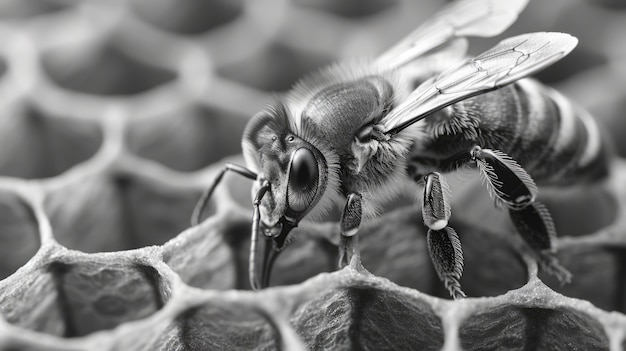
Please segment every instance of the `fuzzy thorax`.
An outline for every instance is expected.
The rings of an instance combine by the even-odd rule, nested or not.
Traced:
[[[407,178],[406,169],[406,159],[412,143],[408,133],[400,133],[392,137],[381,132],[380,126],[374,125],[370,130],[366,130],[356,136],[351,146],[352,159],[345,161],[346,168],[343,172],[342,180],[344,191],[359,193],[363,195],[363,217],[370,218],[378,215],[378,208],[383,204],[396,198],[402,191]]]

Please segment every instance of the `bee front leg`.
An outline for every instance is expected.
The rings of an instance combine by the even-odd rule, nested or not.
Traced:
[[[254,172],[243,166],[235,164],[228,162],[224,167],[218,174],[211,184],[203,193],[197,203],[193,211],[191,219],[191,226],[197,226],[200,222],[203,211],[214,191],[221,181],[223,177],[227,172],[231,171],[235,173],[243,176],[249,179],[254,180],[257,178],[257,174]]]
[[[571,281],[571,273],[559,264],[555,255],[556,251],[556,232],[551,215],[546,207],[535,199],[538,191],[536,186],[530,175],[516,162],[512,158],[500,151],[496,150],[485,149],[475,146],[470,152],[470,157],[477,165],[486,182],[489,192],[498,207],[508,207],[510,217],[519,234],[532,250],[539,265],[543,270],[557,278],[562,284]]]
[[[354,259],[360,262],[360,253],[358,245],[358,238],[356,235],[362,219],[362,198],[360,194],[354,193],[350,193],[348,196],[347,201],[341,216],[340,223],[341,237],[339,247],[339,267],[342,268],[349,264]]]
[[[457,299],[465,297],[465,293],[461,290],[460,281],[463,270],[463,255],[460,241],[457,234],[454,229],[447,225],[451,214],[451,210],[449,196],[449,188],[445,179],[442,175],[436,172],[428,173],[424,178],[425,184],[422,210],[422,214],[425,225],[429,228],[427,235],[427,242],[430,255],[435,269],[439,277],[449,292],[452,298]]]

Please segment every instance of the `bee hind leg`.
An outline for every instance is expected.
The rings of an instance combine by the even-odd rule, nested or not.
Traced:
[[[350,193],[340,219],[340,225],[341,235],[339,247],[339,268],[342,268],[354,261],[360,263],[360,253],[357,234],[362,218],[362,198],[360,194],[354,193]]]
[[[429,228],[427,235],[427,240],[428,248],[433,265],[440,279],[444,284],[453,299],[457,299],[465,297],[465,293],[461,290],[460,281],[463,270],[463,256],[461,244],[456,231],[448,225],[448,221],[451,215],[451,211],[449,197],[449,188],[445,179],[441,174],[434,172],[427,174],[424,178],[425,184],[422,210],[422,214],[425,225]]]
[[[548,210],[542,203],[536,201],[519,210],[513,209],[509,209],[509,214],[512,221],[518,232],[533,252],[539,266],[542,270],[557,278],[561,284],[569,283],[572,276],[570,272],[561,265],[560,265],[556,256],[556,231],[552,219]]]
[[[476,145],[470,152],[471,159],[476,162],[477,166],[486,182],[489,192],[498,207],[507,207],[513,224],[522,238],[531,249],[541,269],[554,276],[562,283],[570,282],[571,277],[570,272],[560,265],[555,255],[556,231],[550,213],[544,205],[535,200],[538,190],[530,175],[516,162],[509,156],[498,150],[483,149]]]

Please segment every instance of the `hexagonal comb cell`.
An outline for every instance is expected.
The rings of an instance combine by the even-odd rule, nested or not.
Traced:
[[[39,248],[41,243],[39,234],[38,225],[31,208],[20,198],[16,195],[4,190],[0,192],[0,279],[4,279],[26,263],[36,253]]]
[[[319,1],[309,0],[292,0],[297,4],[314,8],[320,10],[325,11],[347,18],[356,19],[374,15],[383,11],[397,4],[398,0],[368,0],[364,1],[352,0],[340,0],[336,1],[330,0]]]
[[[243,289],[248,286],[246,271],[246,258],[238,256],[226,242],[226,240],[233,240],[232,236],[249,231],[249,223],[230,223],[226,225],[212,221],[212,225],[207,228],[199,227],[185,233],[164,245],[163,250],[163,261],[176,272],[185,283],[191,286],[200,288],[221,290],[238,288]]]
[[[144,0],[132,0],[131,3],[133,10],[139,18],[161,29],[172,32],[182,34],[198,34],[206,32],[221,25],[231,22],[241,14],[243,7],[241,0],[230,1],[226,0],[214,0],[208,1],[200,0],[196,0],[181,2],[173,0],[160,0],[156,1]]]
[[[219,349],[224,350],[245,350],[272,349],[277,348],[278,342],[276,332],[264,317],[250,308],[231,303],[227,303],[216,301],[188,311],[178,317],[175,321],[180,344],[191,350]]]
[[[252,307],[229,300],[223,300],[218,298],[210,301],[186,306],[181,310],[174,313],[169,320],[164,320],[152,325],[139,335],[125,335],[117,340],[114,350],[153,350],[158,349],[181,350],[266,350],[289,349],[280,347],[282,340],[280,331],[266,313]]]
[[[379,350],[407,350],[411,349],[430,350],[440,350],[443,345],[443,333],[441,320],[436,316],[428,303],[412,297],[387,290],[355,286],[323,292],[311,301],[307,301],[296,310],[291,319],[291,323],[309,349],[351,350],[356,349]]]
[[[72,167],[94,156],[101,145],[103,136],[99,125],[89,120],[81,120],[54,115],[43,111],[27,102],[17,102],[5,107],[0,116],[0,175],[30,179],[35,178],[44,178],[57,176]]]
[[[626,250],[618,247],[613,247],[582,245],[562,248],[558,253],[559,260],[573,275],[572,283],[562,285],[551,276],[544,274],[540,275],[541,279],[554,290],[567,296],[590,301],[599,308],[611,311],[626,312],[626,298],[624,294],[626,258]]]
[[[274,42],[259,52],[248,58],[242,61],[220,67],[218,67],[217,74],[225,78],[237,81],[261,90],[270,91],[284,91],[292,87],[293,84],[305,74],[330,63],[330,59],[319,55],[308,53],[301,53],[289,47],[278,42]]]
[[[200,193],[196,191],[169,187],[156,181],[131,175],[103,176],[88,176],[68,185],[50,190],[45,203],[45,209],[50,219],[55,238],[66,247],[86,252],[117,251],[164,243],[189,226],[189,217]]]
[[[241,153],[241,136],[248,117],[221,110],[198,105],[184,107],[178,110],[156,116],[132,120],[127,130],[126,141],[131,151],[140,157],[154,160],[172,169],[180,171],[194,171],[205,167],[227,156]]]
[[[169,186],[158,181],[152,182],[150,180],[131,176],[121,176],[116,179],[117,188],[123,202],[126,230],[125,236],[132,238],[132,247],[140,247],[154,245],[161,245],[188,227],[190,214],[200,194],[194,190],[187,190]]]
[[[97,95],[129,95],[141,93],[176,79],[176,74],[169,70],[139,61],[111,42],[105,41],[103,42],[78,45],[50,49],[44,52],[41,59],[43,68],[49,77],[62,88],[74,91]]]
[[[546,308],[509,305],[504,305],[479,312],[466,320],[462,324],[459,333],[462,348],[469,351],[474,350],[500,350],[504,348],[510,350],[569,350],[573,349],[596,350],[609,350],[609,341],[601,324],[590,316],[578,311],[564,308]]]
[[[24,19],[44,14],[56,12],[65,8],[68,6],[68,1],[58,0],[37,0],[25,2],[18,0],[11,0],[7,1],[3,1],[0,5],[0,19]]]
[[[83,336],[96,331],[110,329],[126,322],[146,317],[157,311],[165,304],[167,288],[154,268],[119,256],[114,259],[109,257],[68,259],[51,262],[30,272],[25,276],[12,276],[0,284],[0,310],[7,321],[19,327],[64,337],[72,337]]]

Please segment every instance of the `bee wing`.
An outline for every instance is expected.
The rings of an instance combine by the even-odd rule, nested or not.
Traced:
[[[444,72],[426,81],[410,94],[408,98],[390,111],[382,121],[386,133],[394,134],[414,123],[443,108],[461,100],[496,89],[543,69],[567,55],[577,44],[578,40],[570,34],[549,32],[540,32],[520,35],[503,40],[495,46],[477,57],[468,60],[458,67]]]
[[[476,36],[489,37],[499,34],[509,27],[517,18],[519,14],[527,4],[528,0],[462,0],[450,4],[432,18],[420,26],[401,41],[383,54],[377,59],[377,63],[383,67],[398,67],[433,49],[449,42],[454,39],[469,36]]]

